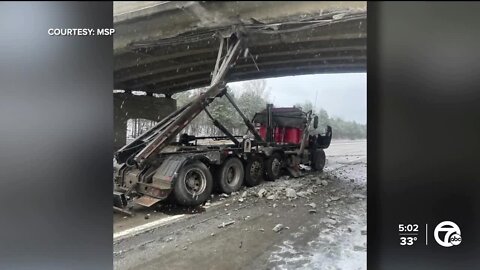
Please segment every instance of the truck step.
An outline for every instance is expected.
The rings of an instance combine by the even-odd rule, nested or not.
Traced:
[[[133,201],[133,202],[142,206],[149,207],[150,207],[155,204],[162,200],[160,199],[155,198],[145,195],[143,196],[138,198]]]

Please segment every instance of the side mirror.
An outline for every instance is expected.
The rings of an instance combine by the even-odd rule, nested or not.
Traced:
[[[314,129],[317,129],[318,127],[318,123],[319,119],[318,116],[316,116],[314,117],[314,121],[313,125]]]

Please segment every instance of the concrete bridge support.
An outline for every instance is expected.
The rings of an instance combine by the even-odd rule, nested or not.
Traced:
[[[176,110],[176,100],[169,97],[159,97],[159,98],[149,95],[144,96],[134,95],[130,93],[114,93],[114,150],[117,150],[121,147],[126,144],[127,130],[127,121],[130,119],[145,119],[158,122],[172,112]]]

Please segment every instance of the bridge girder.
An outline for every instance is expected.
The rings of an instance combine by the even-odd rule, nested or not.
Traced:
[[[171,94],[208,85],[214,67],[219,45],[219,37],[239,28],[246,34],[248,51],[238,60],[237,64],[230,72],[228,80],[233,81],[303,74],[349,72],[366,72],[366,2],[360,2],[174,2],[146,2],[143,7],[136,6],[137,10],[116,4],[115,26],[116,32],[114,40],[115,56],[115,89],[145,91],[151,93]]]

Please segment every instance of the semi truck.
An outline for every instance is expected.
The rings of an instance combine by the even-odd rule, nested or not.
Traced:
[[[288,173],[294,177],[301,176],[300,165],[308,165],[313,170],[322,171],[326,160],[324,149],[329,147],[332,135],[332,128],[328,125],[324,133],[312,132],[318,130],[318,118],[311,111],[305,112],[298,108],[276,108],[269,103],[264,110],[256,113],[253,119],[248,119],[238,107],[228,92],[227,79],[228,72],[234,65],[242,50],[242,42],[241,33],[236,33],[221,40],[217,61],[212,76],[212,81],[206,91],[162,120],[152,128],[114,153],[114,209],[125,212],[129,197],[137,204],[148,207],[167,199],[183,206],[197,206],[206,202],[214,190],[228,194],[238,191],[243,185],[254,186],[265,180],[275,181],[283,173]],[[226,98],[242,119],[248,131],[243,135],[234,135],[208,111],[208,107],[216,98]],[[185,133],[180,134],[189,123],[203,111],[211,119],[213,123],[225,136],[197,136]],[[221,140],[225,143],[204,143]]]

